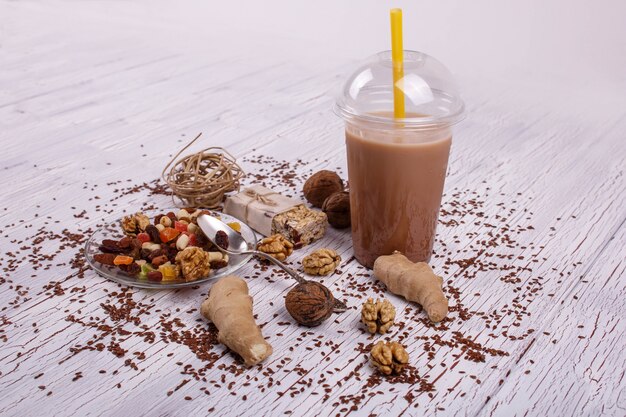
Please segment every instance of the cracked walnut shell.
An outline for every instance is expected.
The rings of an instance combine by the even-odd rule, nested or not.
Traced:
[[[367,327],[369,333],[374,334],[377,332],[384,335],[394,323],[396,311],[393,305],[387,300],[378,300],[375,302],[370,298],[362,305],[361,320]]]
[[[208,275],[210,271],[210,263],[209,254],[202,249],[197,247],[187,247],[176,255],[175,261],[180,267],[181,272],[186,281],[194,281]]]
[[[280,261],[284,261],[288,256],[292,254],[293,250],[293,244],[282,235],[280,234],[275,234],[263,239],[258,243],[257,248],[260,251],[270,255],[276,259]]]
[[[399,342],[386,342],[380,341],[371,348],[371,362],[379,371],[386,375],[396,374],[400,374],[404,368],[408,363],[409,356],[404,347]]]
[[[146,227],[150,225],[150,221],[149,217],[139,212],[123,217],[121,221],[122,228],[126,234],[131,235],[136,235],[137,233],[145,231]]]
[[[320,275],[318,276],[328,275],[335,271],[336,267],[341,263],[341,258],[334,250],[326,248],[322,248],[314,251],[310,254],[303,258],[302,263],[305,273],[312,275]]]

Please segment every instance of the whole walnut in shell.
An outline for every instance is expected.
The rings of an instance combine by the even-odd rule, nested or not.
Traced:
[[[316,207],[321,208],[326,198],[335,193],[343,190],[343,182],[339,175],[332,171],[322,170],[311,176],[304,184],[303,191],[305,197],[309,203]]]
[[[409,356],[404,347],[399,342],[386,342],[380,341],[371,348],[371,362],[379,371],[386,375],[396,374],[400,374],[404,368],[408,363]]]
[[[351,224],[350,201],[349,192],[343,191],[334,193],[325,200],[322,206],[322,211],[327,215],[329,224],[335,228],[340,229],[349,227]]]
[[[302,263],[305,273],[312,275],[320,275],[318,276],[328,275],[335,271],[336,267],[340,264],[341,258],[335,251],[327,248],[320,248],[303,258]]]
[[[328,318],[333,312],[335,304],[335,298],[327,287],[319,283],[312,281],[306,281],[297,285],[289,291],[285,299],[285,306],[290,315],[299,323],[303,325],[312,327],[320,324]]]

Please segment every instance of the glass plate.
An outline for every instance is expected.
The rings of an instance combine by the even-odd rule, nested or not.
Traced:
[[[229,263],[226,267],[216,270],[212,270],[208,276],[189,282],[182,280],[159,282],[154,282],[129,276],[125,274],[115,266],[102,265],[94,260],[93,256],[101,252],[99,247],[103,239],[112,239],[119,240],[124,236],[120,223],[121,217],[112,221],[108,221],[106,225],[96,230],[85,244],[85,255],[89,264],[97,273],[106,278],[121,284],[142,288],[163,289],[169,289],[189,287],[195,286],[232,273],[247,263],[252,255],[239,256],[229,255]],[[257,240],[255,232],[247,225],[234,217],[221,213],[214,213],[225,222],[238,222],[241,226],[241,233],[251,249],[256,248]],[[180,208],[163,208],[165,209],[153,210],[144,212],[152,221],[156,215],[166,213],[170,211],[177,212]]]

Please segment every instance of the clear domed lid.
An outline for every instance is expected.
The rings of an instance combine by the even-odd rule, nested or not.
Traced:
[[[442,63],[430,56],[421,52],[404,50],[403,77],[395,84],[405,95],[405,119],[394,119],[393,114],[394,105],[393,88],[393,68],[390,51],[381,52],[369,58],[349,77],[343,86],[335,104],[335,113],[347,120],[357,120],[375,124],[402,123],[404,128],[429,128],[455,124],[463,118],[464,106],[451,73]]]

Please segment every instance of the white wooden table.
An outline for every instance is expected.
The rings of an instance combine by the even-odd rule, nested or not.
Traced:
[[[626,189],[624,179],[626,151],[626,35],[623,2],[604,2],[601,9],[589,2],[524,2],[514,6],[480,2],[451,2],[434,5],[405,4],[405,46],[437,55],[457,74],[468,108],[468,118],[456,129],[433,268],[443,275],[454,307],[444,328],[430,327],[417,307],[389,294],[401,323],[386,338],[404,340],[420,383],[391,383],[376,376],[363,350],[380,338],[367,335],[359,324],[360,297],[377,294],[373,277],[352,260],[349,232],[332,230],[317,246],[337,248],[344,260],[339,273],[323,279],[352,309],[315,329],[298,328],[284,311],[282,299],[291,284],[271,271],[259,273],[253,262],[241,270],[255,299],[255,311],[275,352],[262,366],[245,370],[235,356],[209,341],[208,326],[197,311],[209,288],[160,292],[123,288],[80,266],[82,238],[106,218],[150,204],[169,205],[169,197],[151,194],[145,186],[130,194],[120,190],[157,179],[168,157],[197,132],[204,132],[204,144],[228,147],[250,174],[270,174],[267,183],[286,193],[299,196],[303,177],[320,168],[336,168],[346,176],[342,124],[330,109],[336,87],[358,59],[387,47],[387,6],[381,2],[314,2],[305,6],[283,1],[218,4],[207,2],[1,1],[0,6],[0,247],[0,412],[4,415],[201,415],[349,415],[625,415],[626,283]],[[287,161],[297,167],[293,187],[256,161],[261,156],[275,168]],[[290,259],[295,267],[307,250],[300,250]],[[471,352],[484,354],[484,362],[467,359]],[[419,390],[432,383],[432,392]]]

